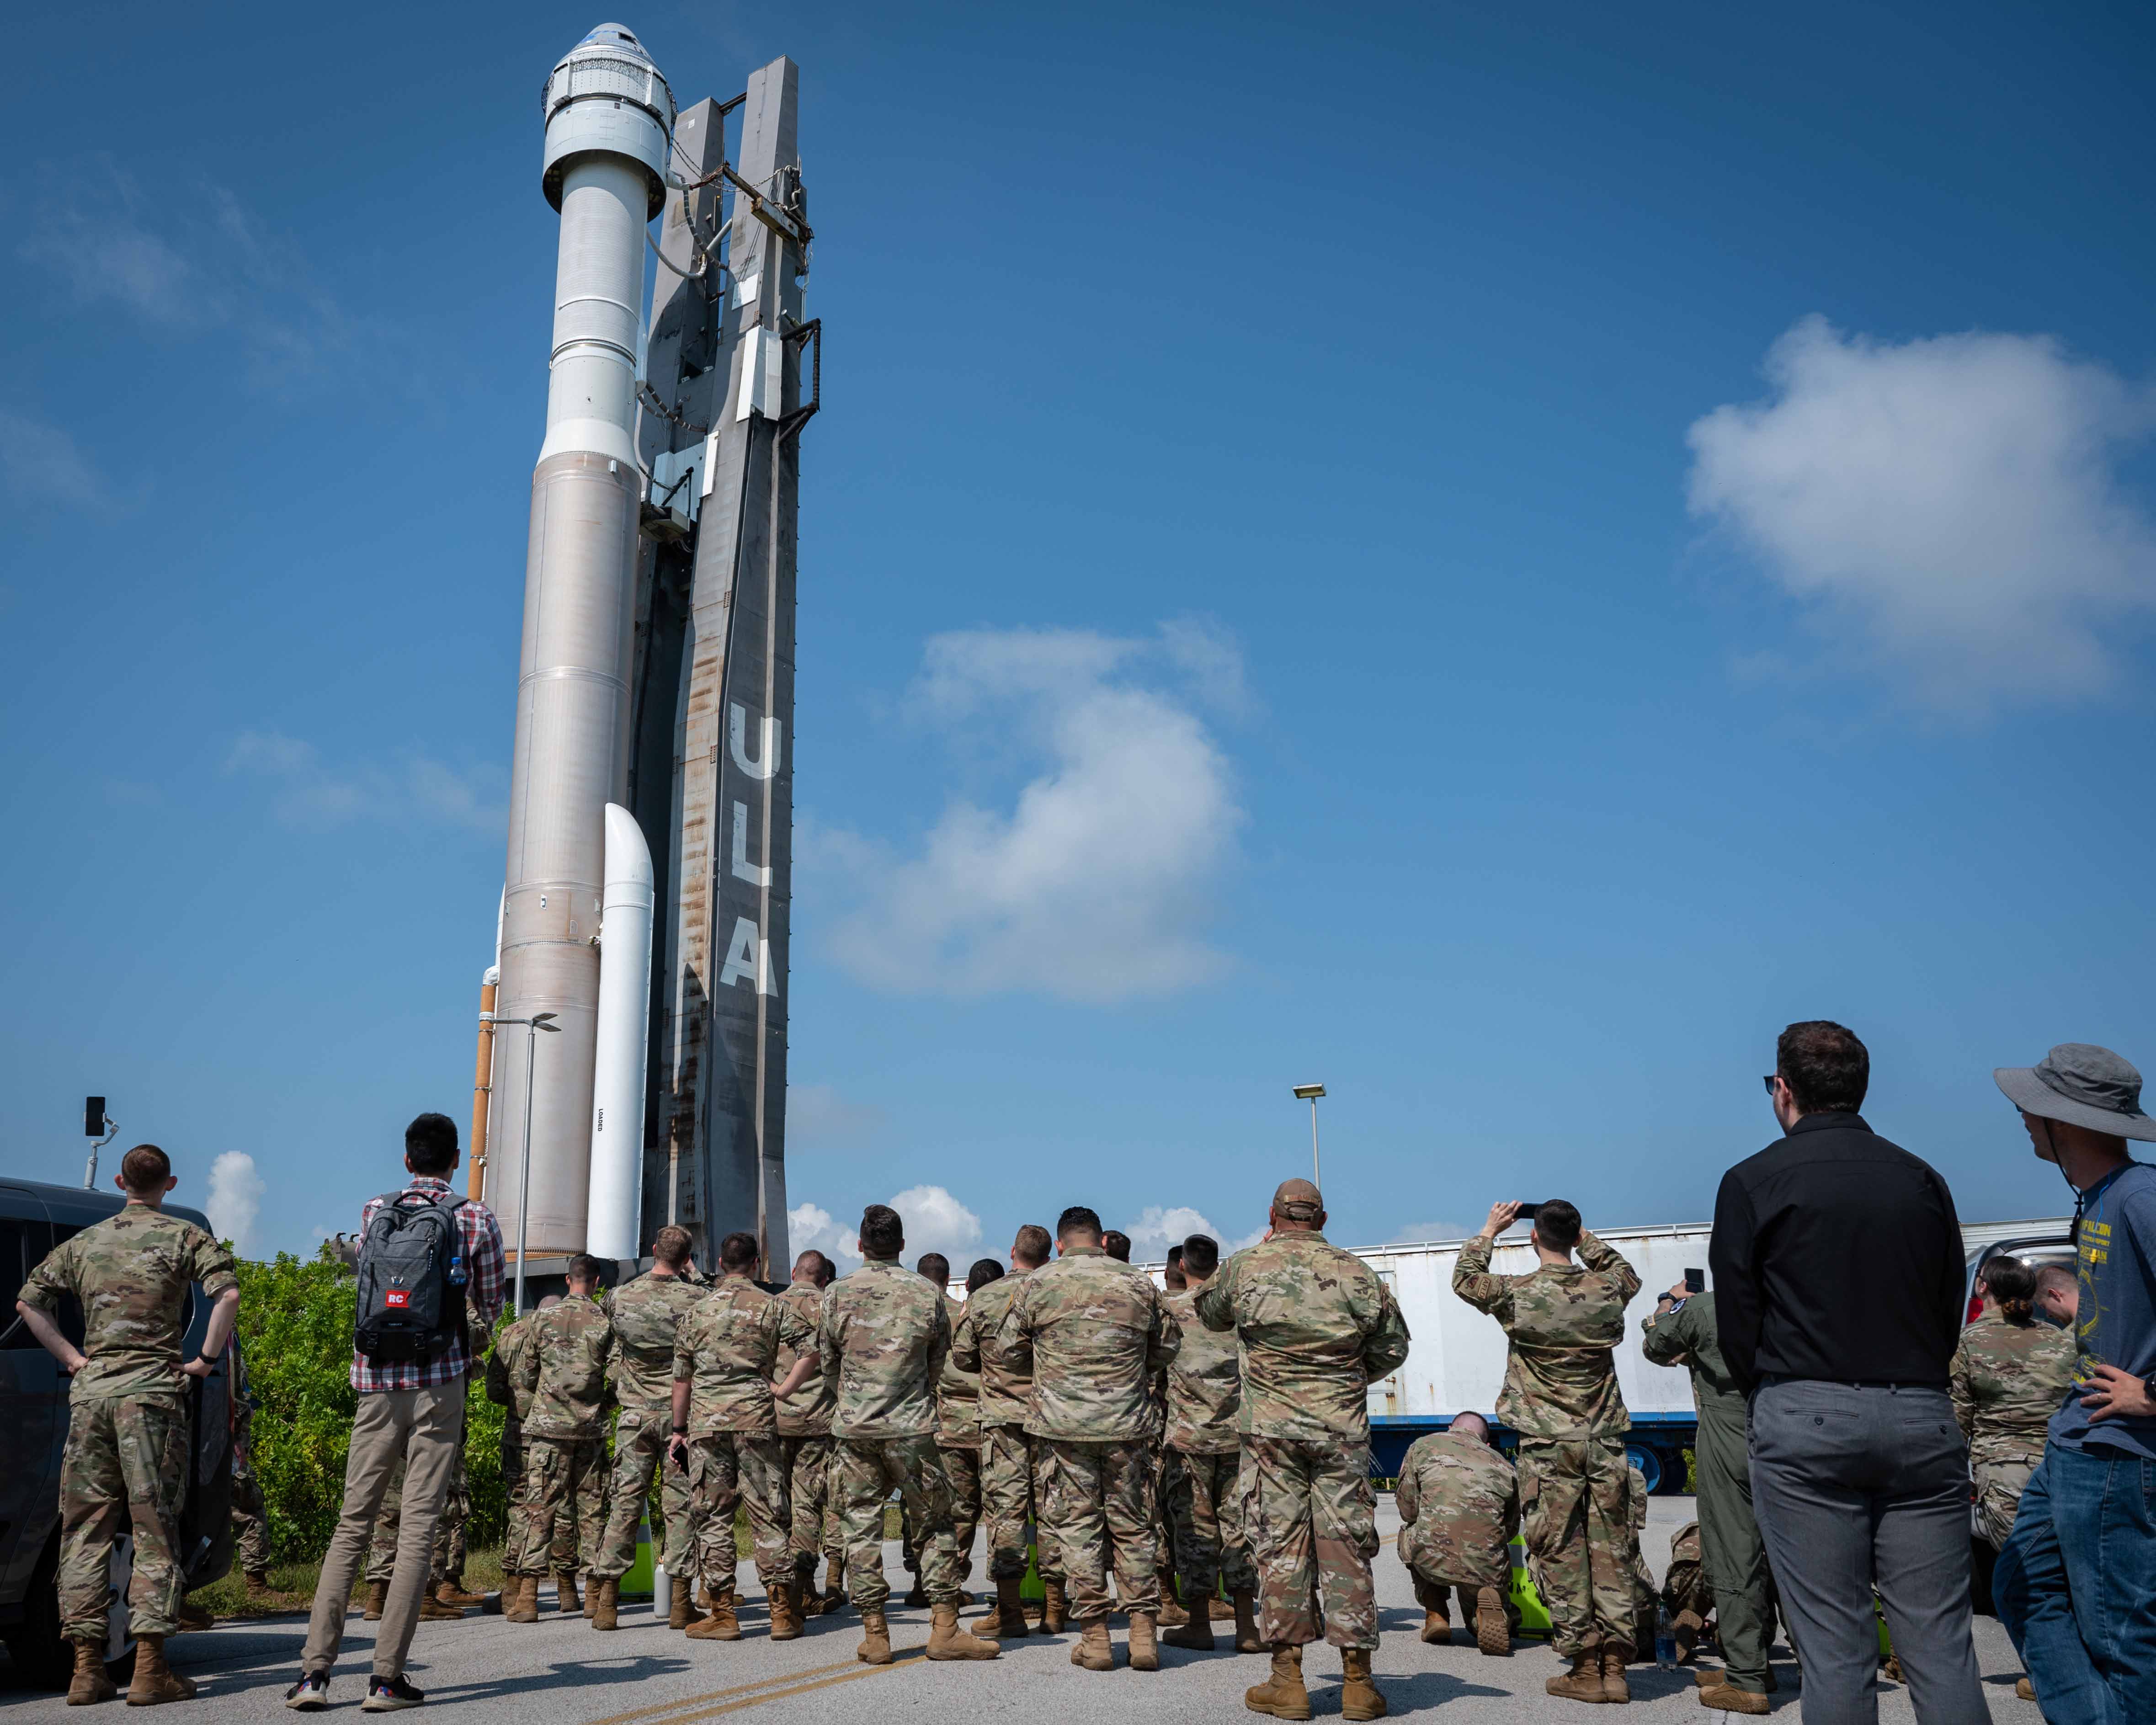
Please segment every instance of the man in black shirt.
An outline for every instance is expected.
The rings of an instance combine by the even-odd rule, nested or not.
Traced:
[[[1857,1111],[1868,1088],[1868,1051],[1850,1030],[1825,1020],[1793,1024],[1781,1035],[1768,1090],[1786,1137],[1727,1173],[1717,1195],[1711,1258],[1725,1363],[1750,1397],[1750,1459],[1755,1507],[1786,1616],[1804,1663],[1806,1725],[1873,1725],[1877,1650],[1871,1589],[1876,1584],[1919,1722],[1989,1719],[1970,1634],[1968,1456],[1947,1389],[1962,1315],[1964,1257],[1956,1209],[1944,1181],[1923,1161],[1873,1133]]]

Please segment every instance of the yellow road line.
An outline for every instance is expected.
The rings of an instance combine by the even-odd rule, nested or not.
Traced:
[[[685,1725],[747,1707],[878,1674],[921,1657],[925,1649],[910,1649],[896,1655],[891,1665],[858,1667],[855,1661],[843,1661],[695,1696],[587,1722],[585,1725],[625,1725],[665,1717],[665,1725]]]
[[[773,1687],[765,1692],[686,1715],[669,1722],[669,1725],[684,1725],[773,1701],[790,1698],[827,1687],[886,1673],[921,1657],[921,1649],[896,1655],[890,1665],[863,1666],[856,1671],[786,1687]]]
[[[667,1702],[586,1722],[586,1725],[625,1725],[746,1693],[777,1684],[847,1670],[858,1661],[849,1661],[811,1668],[788,1676],[780,1676],[682,1698]]]

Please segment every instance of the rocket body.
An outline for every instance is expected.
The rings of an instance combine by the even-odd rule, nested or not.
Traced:
[[[674,102],[665,82],[630,33],[610,23],[593,31],[557,65],[546,88],[546,193],[561,213],[547,429],[533,477],[496,1013],[507,1019],[555,1013],[559,1036],[503,1035],[488,1189],[511,1242],[531,1255],[583,1250],[586,1236],[600,964],[597,933],[604,895],[606,804],[625,800],[630,735],[629,689],[642,481],[633,439],[647,222],[659,207]]]

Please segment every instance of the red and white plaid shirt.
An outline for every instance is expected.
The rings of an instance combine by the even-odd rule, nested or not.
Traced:
[[[490,1328],[505,1301],[505,1251],[500,1224],[492,1212],[480,1202],[466,1200],[456,1210],[467,1276],[466,1296],[469,1306],[482,1323]],[[377,1365],[355,1352],[349,1379],[356,1391],[363,1394],[439,1386],[468,1373],[470,1365],[464,1324],[457,1325],[447,1352],[429,1361]],[[445,1178],[413,1175],[403,1192],[428,1194],[439,1199],[455,1197]],[[363,1206],[360,1232],[362,1238],[383,1199],[378,1195]]]

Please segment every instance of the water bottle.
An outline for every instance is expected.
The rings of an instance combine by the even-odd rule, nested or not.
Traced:
[[[1677,1665],[1678,1652],[1674,1625],[1666,1604],[1659,1609],[1655,1638],[1656,1661],[1661,1670],[1674,1670]]]

